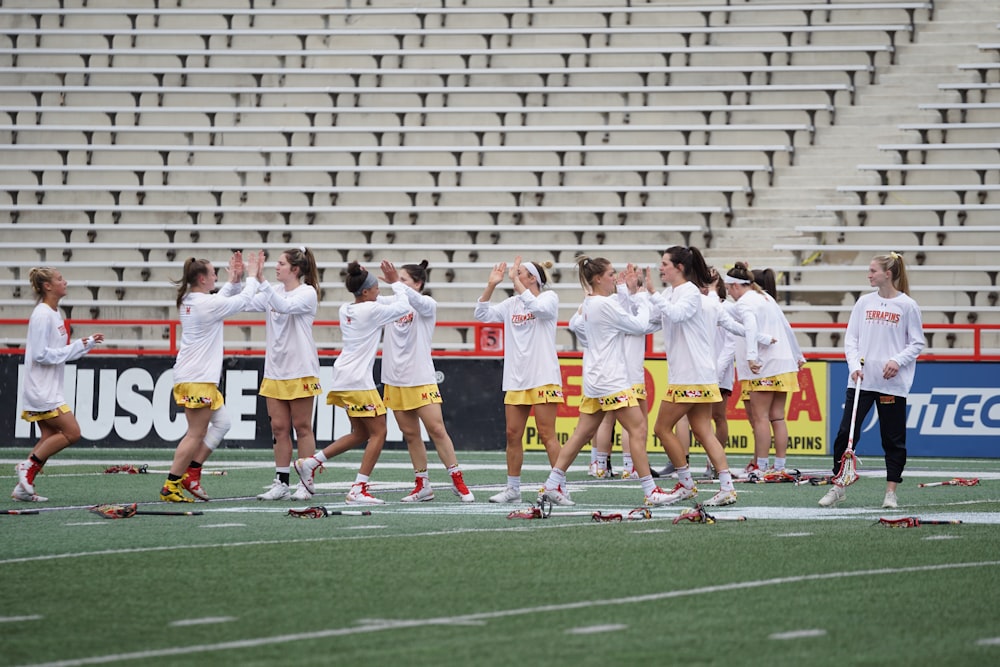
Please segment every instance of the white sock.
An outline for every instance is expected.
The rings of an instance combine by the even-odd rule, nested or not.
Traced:
[[[544,485],[545,490],[554,490],[565,485],[566,478],[566,473],[558,468],[552,468],[552,469]]]
[[[354,485],[366,484],[369,480],[369,476],[358,473],[355,480]]]
[[[520,476],[513,476],[507,475],[507,487],[512,489],[516,491],[520,491]]]
[[[782,457],[776,457],[774,461],[774,468],[779,471],[784,470],[786,466],[786,458]]]
[[[316,459],[322,463],[329,461],[323,450],[318,450],[314,456]]]
[[[723,471],[719,471],[718,475],[720,483],[720,491],[735,491],[734,487],[732,475],[728,469]]]
[[[642,488],[645,495],[648,496],[656,489],[656,485],[651,474],[639,479]]]
[[[763,471],[769,469],[769,461],[767,457],[762,458],[757,458],[757,464],[758,468]]]
[[[690,489],[694,487],[694,483],[689,464],[677,469],[678,480],[685,488]]]

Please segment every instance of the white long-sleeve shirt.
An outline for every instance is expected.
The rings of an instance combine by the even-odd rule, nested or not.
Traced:
[[[191,292],[183,298],[179,311],[179,317],[182,329],[181,342],[173,370],[174,384],[190,382],[219,384],[224,354],[223,335],[225,318],[246,309],[258,288],[259,282],[251,276],[241,290],[239,284],[227,283],[215,294]]]
[[[67,329],[60,313],[44,303],[39,303],[34,309],[29,319],[24,362],[24,376],[22,386],[22,409],[31,412],[47,412],[65,404],[64,391],[65,380],[64,369],[66,363],[81,357],[94,348],[93,338],[89,338],[86,346],[80,338],[67,344]]]
[[[615,295],[609,297],[593,295],[587,297],[571,321],[571,326],[577,333],[584,346],[583,365],[583,395],[590,398],[597,398],[619,392],[634,385],[635,372],[629,367],[636,365],[628,350],[629,338],[644,336],[649,325],[649,308],[647,299],[641,298],[636,300],[636,313],[624,309]]]
[[[740,379],[757,379],[797,372],[802,354],[794,334],[780,307],[769,295],[753,290],[749,290],[736,301],[736,310],[746,330],[746,338],[736,340],[737,371]],[[758,374],[751,373],[748,362],[760,359],[762,366]],[[775,340],[772,345],[763,344],[761,334],[771,335]],[[750,343],[756,339],[756,344]]]
[[[339,310],[343,347],[334,364],[331,391],[367,390],[376,388],[373,375],[374,362],[378,349],[381,330],[385,325],[406,314],[411,309],[401,282],[391,283],[394,297],[357,303],[352,302],[342,305]]]
[[[490,323],[504,323],[504,362],[502,386],[503,391],[527,390],[546,385],[563,385],[555,343],[559,301],[557,294],[550,290],[544,290],[536,297],[527,289],[521,294],[510,297],[496,305],[478,300],[475,307],[475,320]]]
[[[864,359],[864,376],[861,386],[863,390],[904,397],[909,394],[914,378],[916,360],[926,343],[922,327],[922,321],[919,305],[904,292],[891,299],[882,298],[876,291],[861,296],[852,310],[845,338],[845,355],[849,369],[848,386],[853,386],[849,375],[861,368],[861,359]],[[889,360],[893,360],[900,366],[897,375],[889,379],[883,378],[883,367]]]
[[[421,294],[404,284],[404,291],[409,307],[408,312],[384,326],[384,333],[381,372],[381,379],[384,384],[401,387],[423,386],[436,383],[436,372],[432,358],[432,339],[436,323],[437,302],[431,297]],[[384,297],[379,296],[379,302],[383,302]]]
[[[266,313],[266,352],[264,368],[264,378],[275,380],[290,380],[308,377],[318,377],[320,372],[317,348],[313,334],[313,327],[318,307],[318,298],[315,288],[310,285],[303,283],[291,291],[286,291],[283,284],[272,285],[265,280],[246,310]]]
[[[668,366],[668,381],[670,385],[706,385],[717,384],[716,363],[717,358],[714,347],[715,330],[718,314],[704,306],[703,295],[697,286],[690,282],[686,282],[676,287],[649,295],[653,314],[660,314]]]

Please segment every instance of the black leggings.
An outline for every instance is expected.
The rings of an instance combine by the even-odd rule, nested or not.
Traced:
[[[902,474],[907,458],[905,441],[906,437],[906,398],[897,396],[862,390],[860,394],[854,434],[854,444],[855,450],[860,440],[860,434],[862,423],[874,404],[877,410],[883,450],[885,451],[886,480],[890,482],[902,482]],[[849,388],[846,393],[845,408],[840,426],[834,442],[833,461],[833,472],[839,471],[840,461],[847,447],[855,389]]]

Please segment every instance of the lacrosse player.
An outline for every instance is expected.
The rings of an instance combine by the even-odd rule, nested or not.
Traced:
[[[79,424],[64,398],[64,369],[66,362],[80,358],[104,340],[103,334],[97,333],[68,343],[68,330],[58,310],[58,303],[67,293],[67,282],[60,272],[50,267],[30,269],[29,280],[38,301],[29,319],[25,348],[24,371],[21,399],[22,419],[38,425],[40,437],[27,459],[17,464],[15,470],[18,481],[10,495],[15,501],[44,502],[48,498],[35,494],[34,479],[50,457],[79,440],[81,436]]]
[[[187,490],[198,499],[207,501],[209,497],[200,484],[202,465],[221,442],[231,425],[218,384],[221,377],[223,358],[223,324],[226,317],[244,310],[259,287],[257,279],[259,257],[253,253],[248,257],[246,286],[240,286],[244,267],[241,253],[237,252],[231,257],[228,270],[229,280],[216,294],[217,271],[208,260],[191,258],[185,261],[182,280],[177,281],[177,303],[182,331],[181,341],[173,370],[173,394],[176,404],[184,408],[188,429],[177,446],[169,472],[160,492],[161,500],[171,502],[194,502],[182,490]]]
[[[711,274],[698,248],[673,246],[663,254],[660,266],[660,279],[670,287],[662,293],[656,291],[647,268],[646,288],[650,295],[653,316],[660,316],[669,368],[666,393],[660,404],[654,429],[677,472],[678,482],[668,496],[667,504],[696,496],[697,490],[687,460],[684,446],[673,431],[675,425],[682,416],[687,416],[694,435],[705,449],[711,463],[719,475],[720,491],[703,504],[708,507],[735,504],[737,497],[723,446],[717,440],[712,428],[712,404],[721,401],[716,369],[717,355],[714,347],[715,331],[720,316],[717,309],[708,307],[708,298],[701,293],[700,286],[710,284]]]
[[[315,256],[306,247],[301,247],[280,253],[275,268],[276,286],[263,279],[263,255],[259,257],[257,278],[262,286],[246,310],[266,313],[266,352],[263,377],[259,392],[265,398],[274,444],[275,478],[269,489],[256,497],[261,500],[309,500],[313,495],[300,480],[294,492],[289,487],[293,448],[292,435],[294,431],[299,457],[306,458],[315,454],[316,446],[312,423],[315,396],[322,393],[318,376],[320,371],[316,344],[312,330],[318,307],[320,286]]]
[[[897,508],[896,490],[906,463],[906,399],[913,383],[917,358],[925,345],[920,308],[910,296],[906,266],[901,255],[891,252],[872,258],[866,275],[873,291],[861,296],[852,309],[844,342],[846,360],[850,373],[845,405],[853,405],[856,381],[861,379],[854,440],[859,441],[862,422],[872,407],[876,406],[886,466],[886,489],[882,508]],[[845,410],[834,442],[833,467],[835,473],[847,448],[852,411]],[[833,485],[818,503],[829,508],[845,499],[846,493],[844,487]]]
[[[560,449],[555,428],[558,406],[564,402],[561,373],[555,344],[559,302],[558,296],[554,291],[545,289],[548,278],[545,270],[551,263],[522,262],[518,255],[509,270],[505,261],[494,265],[483,293],[476,304],[474,317],[480,322],[503,323],[504,339],[504,360],[502,386],[505,397],[507,483],[503,491],[490,497],[489,502],[500,503],[521,502],[520,477],[523,461],[523,437],[528,418],[533,410],[539,436],[547,452],[550,464],[555,465]],[[490,303],[493,293],[506,274],[511,280],[516,294],[495,305]]]
[[[374,382],[373,370],[382,328],[410,311],[404,285],[398,281],[391,283],[394,297],[381,299],[378,279],[354,260],[348,265],[345,286],[355,297],[354,301],[342,305],[338,313],[344,348],[335,361],[331,389],[326,398],[326,403],[346,409],[352,430],[312,456],[296,459],[295,469],[308,492],[315,493],[314,478],[316,470],[329,459],[367,442],[359,471],[346,498],[347,503],[368,504],[385,504],[370,493],[368,482],[383,448],[387,431],[385,406]],[[382,262],[383,273],[388,263]]]
[[[737,372],[747,394],[748,412],[754,437],[755,460],[748,472],[756,471],[762,474],[781,472],[785,468],[789,435],[785,419],[785,409],[789,392],[799,392],[797,374],[805,359],[788,322],[776,301],[755,282],[754,275],[745,263],[737,262],[723,279],[730,295],[735,301],[738,318],[747,328],[747,338],[737,338],[736,345]],[[756,345],[746,342],[763,330],[775,337],[771,344],[764,344],[758,339]],[[769,464],[769,455],[773,435],[775,454],[774,469]],[[754,372],[748,362],[753,359],[759,359],[762,365],[758,372]]]
[[[382,269],[387,283],[402,283],[410,308],[409,312],[385,326],[381,372],[386,407],[392,410],[404,437],[415,473],[415,488],[401,502],[418,502],[434,500],[434,495],[429,482],[427,452],[420,428],[422,422],[450,476],[452,491],[464,502],[474,502],[475,498],[465,483],[456,456],[453,442],[444,425],[441,406],[442,402],[431,352],[431,343],[436,321],[437,303],[433,298],[422,293],[426,281],[428,261],[424,260],[419,264],[406,264],[398,270],[390,262],[383,262]]]
[[[640,295],[634,300],[635,312],[623,306],[616,294],[616,283],[625,283],[630,293],[635,291],[638,279],[633,265],[617,276],[610,262],[603,258],[590,258],[582,254],[577,260],[580,281],[587,295],[569,324],[584,347],[583,366],[583,397],[579,409],[580,415],[576,428],[562,449],[539,495],[539,503],[546,497],[556,505],[575,505],[566,494],[566,472],[584,445],[592,439],[608,413],[613,412],[627,433],[632,447],[633,464],[644,493],[644,502],[648,505],[665,504],[668,499],[668,494],[656,485],[651,474],[646,450],[647,432],[647,418],[633,391],[632,359],[626,351],[629,337],[644,336],[650,327],[648,297]]]

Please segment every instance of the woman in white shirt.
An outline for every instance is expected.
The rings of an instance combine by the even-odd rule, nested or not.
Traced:
[[[316,454],[315,434],[312,426],[315,396],[321,394],[318,353],[312,330],[318,308],[320,286],[317,266],[313,253],[304,247],[283,251],[278,257],[275,268],[276,286],[263,279],[263,260],[258,263],[260,290],[246,310],[266,313],[266,352],[263,378],[258,395],[265,397],[274,446],[275,478],[269,489],[256,497],[261,500],[309,500],[313,494],[300,482],[294,492],[289,487],[293,448],[292,435],[294,431],[299,457],[305,458]]]
[[[408,312],[410,308],[403,285],[397,281],[391,284],[394,297],[381,300],[378,279],[354,260],[348,264],[345,286],[356,298],[340,307],[339,316],[343,347],[335,362],[331,388],[325,402],[344,408],[350,420],[351,431],[312,456],[296,459],[295,468],[302,482],[310,493],[315,493],[314,474],[327,460],[367,442],[359,471],[346,498],[347,503],[368,504],[384,504],[383,500],[372,495],[369,490],[369,480],[383,448],[387,433],[386,409],[373,379],[373,370],[382,328]],[[391,265],[382,262],[383,273]]]
[[[24,369],[21,399],[22,419],[37,425],[41,435],[28,458],[14,466],[18,481],[10,495],[14,500],[26,502],[45,502],[47,498],[36,494],[34,487],[35,478],[49,458],[78,441],[81,436],[79,424],[64,398],[65,364],[83,356],[104,340],[103,334],[96,333],[74,341],[68,341],[68,330],[58,310],[58,303],[67,293],[67,282],[59,271],[51,267],[31,268],[29,280],[38,302],[29,319],[25,348]]]
[[[909,289],[906,266],[901,255],[891,252],[873,258],[868,269],[868,280],[874,291],[861,296],[852,310],[845,338],[845,355],[850,373],[843,417],[834,442],[833,455],[834,472],[838,471],[841,458],[846,451],[851,419],[851,409],[846,406],[853,406],[856,381],[861,378],[861,385],[853,443],[859,443],[862,423],[872,406],[876,407],[886,467],[886,489],[882,507],[895,509],[898,505],[896,491],[906,463],[906,400],[913,383],[917,358],[925,345],[920,307],[908,294]],[[839,486],[833,486],[818,504],[826,507],[835,505],[846,498],[846,490]]]
[[[711,281],[709,269],[698,248],[675,246],[664,252],[660,267],[660,278],[671,288],[661,293],[656,292],[649,274],[646,281],[654,313],[661,315],[668,365],[668,382],[665,396],[661,401],[655,424],[655,431],[678,474],[678,482],[669,495],[668,504],[696,496],[697,491],[685,454],[684,446],[673,432],[674,425],[686,414],[694,436],[703,446],[712,465],[719,473],[720,491],[704,503],[707,507],[734,504],[737,498],[724,449],[714,434],[711,421],[713,404],[722,400],[718,382],[714,341],[719,314],[717,309],[707,307],[700,288]]]
[[[745,263],[737,262],[724,278],[729,293],[735,301],[738,318],[747,329],[747,338],[737,340],[737,373],[742,383],[749,405],[749,415],[754,437],[755,461],[751,470],[763,474],[781,473],[785,467],[789,435],[785,419],[785,413],[788,394],[799,391],[797,375],[805,360],[794,334],[780,307],[771,296],[763,291],[755,281],[753,274]],[[767,332],[775,338],[773,345],[765,345],[759,342],[756,347],[747,342],[759,332]],[[751,371],[748,360],[753,358],[761,360],[761,369],[757,372]],[[776,460],[772,469],[769,464],[769,455],[773,439]]]
[[[579,418],[576,428],[563,447],[539,495],[559,505],[575,505],[566,493],[566,472],[581,450],[594,436],[608,413],[613,411],[627,433],[631,447],[633,464],[644,493],[644,502],[649,505],[665,504],[669,499],[668,494],[658,487],[653,480],[646,451],[647,421],[635,395],[626,347],[628,336],[644,335],[650,325],[648,299],[644,297],[637,299],[635,313],[625,309],[616,294],[616,282],[624,282],[633,290],[638,280],[633,268],[617,276],[608,259],[580,256],[577,260],[580,281],[587,295],[570,325],[584,345],[583,368],[583,397],[579,409]]]
[[[539,263],[523,263],[518,255],[508,273],[507,264],[502,262],[493,267],[482,295],[475,305],[475,319],[481,322],[504,324],[504,359],[502,388],[505,393],[507,483],[503,491],[491,497],[489,502],[502,503],[520,502],[520,476],[523,463],[523,438],[528,418],[533,410],[539,436],[546,450],[551,465],[555,465],[560,448],[555,429],[558,406],[564,402],[562,379],[555,342],[559,300],[554,291],[544,289],[547,282],[546,266]],[[496,288],[508,274],[516,294],[496,305],[489,303]]]
[[[384,390],[383,399],[387,408],[392,410],[405,440],[415,473],[415,486],[412,492],[402,498],[402,502],[421,502],[433,500],[434,496],[429,480],[427,453],[421,430],[423,424],[451,478],[451,490],[464,502],[474,502],[474,496],[465,483],[457,459],[453,442],[445,427],[441,407],[442,401],[432,357],[431,342],[436,323],[437,303],[433,298],[422,293],[426,282],[428,262],[424,260],[419,264],[407,264],[397,269],[390,263],[383,263],[384,278],[391,284],[402,283],[411,310],[384,327],[381,373]]]
[[[245,309],[258,288],[257,273],[258,255],[250,254],[247,264],[248,279],[242,289],[240,282],[244,268],[241,253],[236,252],[229,261],[229,281],[216,293],[217,272],[209,260],[190,258],[185,262],[182,279],[178,281],[177,303],[182,331],[180,346],[173,370],[173,394],[176,404],[184,408],[188,428],[177,447],[165,482],[160,491],[161,500],[171,502],[193,502],[182,493],[185,489],[198,499],[207,501],[209,497],[200,484],[201,466],[221,442],[231,425],[218,384],[221,378],[224,351],[223,330],[225,318]]]

